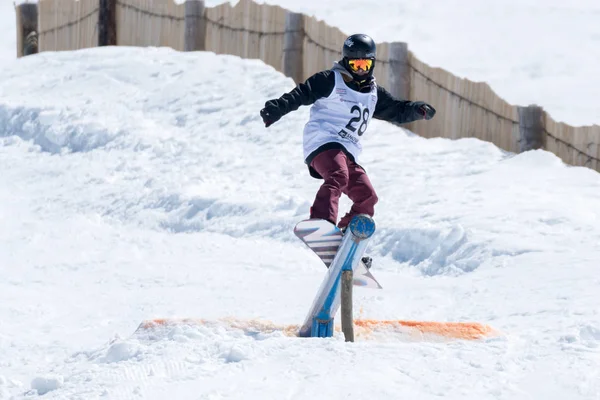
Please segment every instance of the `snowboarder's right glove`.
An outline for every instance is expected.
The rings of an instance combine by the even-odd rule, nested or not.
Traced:
[[[278,108],[276,106],[272,105],[267,102],[264,108],[260,112],[260,114],[266,127],[268,127],[272,124],[280,119],[282,115]]]

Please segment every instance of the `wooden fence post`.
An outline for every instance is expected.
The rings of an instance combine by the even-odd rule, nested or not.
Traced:
[[[205,5],[204,0],[186,0],[185,5],[185,27],[184,50],[187,51],[204,51],[206,48],[206,31],[207,25],[204,16]]]
[[[531,105],[527,107],[518,106],[519,124],[519,153],[535,149],[544,149],[546,145],[547,137],[544,120],[544,112],[542,107]]]
[[[389,89],[391,94],[396,97],[406,100],[410,99],[410,91],[411,85],[409,55],[407,43],[399,42],[394,42],[390,44],[389,53],[389,60],[390,64],[389,69]]]
[[[304,15],[299,13],[287,12],[286,16],[283,53],[283,72],[285,76],[290,77],[298,84],[304,80],[303,62],[304,56],[303,44],[304,40]]]
[[[98,42],[98,46],[117,46],[117,33],[116,10],[117,0],[99,0]]]
[[[38,53],[38,7],[37,3],[24,3],[16,7],[16,16],[17,20],[16,24],[17,30],[17,58],[33,54]]]

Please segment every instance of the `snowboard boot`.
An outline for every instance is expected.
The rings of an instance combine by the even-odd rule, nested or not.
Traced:
[[[362,261],[365,265],[369,271],[372,265],[372,258],[367,256],[361,258]]]

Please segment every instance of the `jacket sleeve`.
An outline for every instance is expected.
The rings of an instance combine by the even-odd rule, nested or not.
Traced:
[[[282,116],[292,111],[296,110],[303,105],[310,105],[321,98],[328,97],[331,93],[335,85],[335,78],[334,73],[330,70],[325,70],[317,73],[308,78],[305,82],[298,84],[294,89],[287,93],[276,99],[270,100],[265,103],[265,107],[272,111],[276,109],[279,115]]]
[[[378,86],[377,91],[378,98],[373,118],[379,119],[391,122],[401,123],[408,123],[413,121],[422,119],[424,116],[417,111],[417,107],[413,102],[406,100],[400,100],[392,96],[387,90],[382,87]]]

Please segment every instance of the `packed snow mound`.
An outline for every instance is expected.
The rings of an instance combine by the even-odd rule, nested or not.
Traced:
[[[60,189],[70,194],[60,198],[75,210],[91,210],[107,219],[176,233],[213,232],[235,237],[271,237],[287,242],[296,240],[288,234],[297,221],[307,216],[319,181],[308,177],[301,156],[301,130],[309,112],[306,106],[288,115],[269,129],[265,129],[258,113],[265,101],[293,88],[293,82],[260,61],[206,52],[183,53],[167,48],[138,48],[119,47],[88,49],[75,52],[44,53],[18,60],[3,71],[0,98],[0,135],[7,145],[32,144],[31,150],[54,155],[54,174],[65,174],[72,180],[86,182],[83,193],[77,185]],[[425,140],[387,123],[376,121],[365,139],[364,163],[380,197],[376,218],[381,232],[372,252],[412,266],[425,275],[456,275],[473,271],[496,256],[519,255],[540,249],[533,244],[505,245],[471,233],[479,222],[460,220],[458,216],[437,219],[432,211],[455,207],[458,214],[470,219],[474,208],[496,220],[497,199],[514,191],[515,207],[529,207],[520,186],[495,184],[510,174],[530,191],[547,191],[544,174],[569,174],[569,168],[548,152],[535,152],[514,156],[476,139],[452,141],[444,139]],[[558,208],[543,214],[528,213],[538,224],[567,221]],[[81,164],[93,163],[93,173],[80,178]],[[349,205],[347,199],[341,199],[341,214]],[[435,185],[428,184],[431,179],[439,179]],[[489,226],[507,226],[497,222]],[[520,226],[518,234],[527,234]]]
[[[302,214],[308,205],[287,196],[283,186],[281,194],[274,194],[257,184],[263,180],[280,181],[274,177],[282,173],[293,179],[304,173],[300,147],[301,134],[277,134],[259,129],[259,110],[267,97],[280,95],[283,87],[291,90],[292,82],[261,62],[207,53],[179,53],[167,48],[147,49],[117,47],[110,49],[91,49],[74,52],[44,53],[22,59],[2,72],[2,90],[0,96],[0,134],[9,145],[20,139],[36,145],[33,149],[62,156],[57,163],[85,162],[78,153],[91,152],[99,170],[90,187],[100,190],[92,195],[96,199],[104,199],[108,202],[97,211],[103,215],[123,221],[138,217],[138,221],[176,232],[200,231],[211,228],[238,237],[253,231],[280,230],[279,223],[253,220],[248,227],[242,221],[249,215],[270,215],[265,209]],[[121,183],[139,189],[129,199],[119,187]],[[272,160],[274,169],[262,167],[266,157]],[[240,222],[223,224],[223,218]],[[161,218],[148,218],[149,214],[160,214]],[[246,192],[240,195],[239,187],[244,185]],[[80,196],[72,196],[73,201],[82,201]],[[291,141],[296,146],[280,146]],[[182,187],[180,178],[189,183]]]
[[[272,70],[261,62],[207,53],[179,53],[167,48],[149,49],[119,47],[110,50],[88,49],[75,52],[41,53],[8,65],[2,72],[2,91],[0,95],[0,136],[16,135],[27,140],[32,139],[44,151],[55,153],[63,151],[82,152],[101,148],[142,150],[148,148],[159,154],[163,152],[174,153],[183,146],[186,139],[201,135],[200,147],[185,150],[192,152],[208,147],[216,150],[226,138],[233,144],[248,141],[260,141],[260,137],[242,127],[259,118],[256,109],[265,93],[266,76],[272,75]],[[234,133],[222,128],[230,125],[240,127]],[[252,104],[245,101],[254,92],[256,99]],[[214,79],[222,74],[227,75],[227,80]],[[231,87],[240,92],[234,99]],[[279,85],[286,81],[280,76]]]

